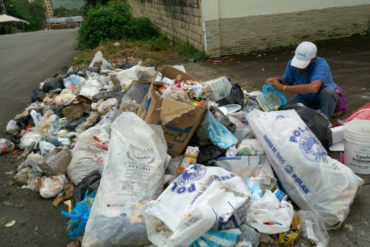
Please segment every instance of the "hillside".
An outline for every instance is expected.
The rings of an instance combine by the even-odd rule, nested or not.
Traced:
[[[54,9],[61,7],[63,7],[67,9],[80,9],[85,3],[85,1],[83,0],[51,0]]]

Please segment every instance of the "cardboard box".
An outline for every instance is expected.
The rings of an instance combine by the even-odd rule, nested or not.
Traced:
[[[156,124],[161,125],[168,145],[168,153],[174,157],[181,155],[184,151],[203,118],[206,108],[204,108],[166,98],[161,99],[155,88],[155,79],[158,73],[162,73],[163,76],[174,80],[178,74],[182,75],[184,80],[192,80],[199,81],[199,80],[173,67],[166,65],[158,70],[149,89],[148,93],[145,97],[143,102],[139,108],[137,114],[139,116],[145,121],[150,124]]]

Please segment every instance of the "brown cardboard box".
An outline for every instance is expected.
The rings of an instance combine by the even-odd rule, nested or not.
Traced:
[[[168,153],[174,157],[181,155],[186,148],[191,138],[197,129],[204,115],[206,108],[196,106],[165,98],[166,99],[161,99],[155,88],[155,79],[158,73],[162,73],[163,76],[174,80],[178,74],[182,75],[184,80],[192,80],[199,81],[199,80],[185,73],[170,66],[166,65],[158,70],[154,78],[148,93],[138,110],[137,114],[145,121],[150,124],[156,124],[161,125],[168,145]]]

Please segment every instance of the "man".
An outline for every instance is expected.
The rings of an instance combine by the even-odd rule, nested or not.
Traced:
[[[305,41],[305,42],[300,43],[296,49],[294,58],[288,62],[282,81],[278,78],[269,78],[266,80],[266,84],[272,84],[274,88],[280,91],[285,92],[295,93],[295,97],[287,103],[289,104],[301,103],[310,108],[318,110],[331,121],[339,98],[339,94],[343,95],[341,88],[334,83],[328,63],[324,58],[316,57],[317,49],[316,45],[314,43]],[[343,109],[341,114],[344,114]]]

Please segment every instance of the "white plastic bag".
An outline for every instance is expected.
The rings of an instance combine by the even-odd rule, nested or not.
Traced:
[[[270,164],[267,159],[265,155],[259,156],[246,156],[224,157],[220,157],[215,161],[216,165],[225,169],[241,177],[244,182],[247,175],[251,181],[257,183],[260,188],[264,190],[268,189],[272,189],[276,184],[276,180],[274,175]]]
[[[75,185],[79,183],[88,175],[92,172],[96,170],[101,172],[103,169],[104,161],[106,158],[108,151],[108,144],[110,136],[109,133],[109,123],[101,126],[95,126],[85,131],[80,134],[72,151],[72,159],[67,171],[68,171],[68,176]]]
[[[154,76],[155,72],[155,68],[153,67],[147,67],[139,65],[136,65],[128,69],[118,72],[114,72],[109,74],[113,82],[114,81],[118,81],[120,84],[122,88],[128,88],[133,81],[137,80],[141,80],[150,79]]]
[[[46,177],[41,179],[41,185],[39,193],[44,198],[52,198],[56,196],[59,192],[63,190],[64,186],[64,185],[68,183],[68,179],[64,176],[66,175],[57,175],[59,176]]]
[[[253,201],[252,202],[248,210],[247,217],[247,223],[262,233],[275,234],[288,231],[290,227],[293,217],[293,207],[290,202],[284,201],[280,202],[276,196],[270,191],[266,189],[266,191],[261,199]]]
[[[161,126],[151,126],[146,123],[135,114],[130,112],[124,112],[112,123],[112,137],[110,141],[108,159],[90,215],[83,240],[83,247],[98,246],[126,246],[141,245],[149,243],[148,241],[145,227],[141,213],[142,206],[146,201],[154,199],[159,195],[162,189],[167,155],[167,146]]]
[[[63,79],[63,84],[64,82],[65,89],[69,89],[73,91],[74,93],[78,93],[81,86],[85,84],[85,78],[76,75],[72,75],[67,78]]]
[[[91,67],[100,67],[102,69],[112,70],[113,68],[113,67],[103,56],[102,52],[100,51],[98,51],[94,56],[94,57],[90,64],[89,63],[89,68]],[[99,63],[99,66],[98,65]]]
[[[145,205],[144,218],[149,240],[157,246],[165,247],[176,246],[187,246],[204,234],[216,224],[227,222],[237,209],[243,206],[250,199],[250,193],[239,176],[218,167],[208,167],[198,164],[192,163],[185,171],[172,182],[156,201],[152,201]]]
[[[102,84],[101,80],[97,77],[93,77],[93,78],[88,79],[85,83],[81,88],[79,94],[80,95],[84,96],[90,99],[92,99],[94,95],[98,94],[101,88],[102,88]]]
[[[14,120],[10,120],[7,125],[6,130],[8,133],[12,134],[20,131],[21,128],[18,126],[16,121]]]
[[[41,139],[41,133],[39,133],[37,129],[33,129],[33,131],[27,132],[21,139],[20,148],[22,149],[31,150],[35,148]]]
[[[301,209],[313,211],[326,223],[327,227],[332,228],[339,227],[347,216],[353,201],[359,188],[362,184],[363,180],[354,174],[351,169],[328,156],[324,148],[315,136],[305,124],[294,110],[269,112],[265,113],[258,110],[254,110],[246,116],[257,138],[261,143],[272,166],[289,196]]]
[[[307,211],[302,210],[298,211],[297,216],[301,219],[302,223],[302,231],[304,236],[312,243],[316,245],[316,247],[325,247],[328,245],[329,241],[329,235],[325,228],[325,225],[321,219],[317,217],[317,215],[311,211]]]

